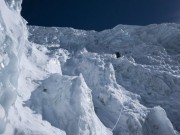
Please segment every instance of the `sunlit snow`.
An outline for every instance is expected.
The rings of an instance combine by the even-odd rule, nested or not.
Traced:
[[[0,134],[3,135],[179,135],[180,127],[180,41],[180,24],[166,24],[143,26],[133,26],[119,25],[112,29],[100,32],[90,31],[76,30],[72,28],[50,28],[34,26],[26,26],[26,22],[20,15],[22,0],[0,0]]]

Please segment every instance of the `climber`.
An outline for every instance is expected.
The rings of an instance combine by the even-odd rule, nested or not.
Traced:
[[[116,57],[118,58],[122,57],[121,53],[120,52],[116,52]]]

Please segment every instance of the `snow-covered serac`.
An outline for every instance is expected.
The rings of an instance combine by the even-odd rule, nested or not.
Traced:
[[[52,57],[56,57],[61,63],[62,76],[67,76],[71,77],[82,76],[87,86],[91,90],[90,95],[91,93],[95,113],[104,126],[108,128],[113,134],[118,135],[178,135],[178,131],[180,130],[180,114],[179,116],[180,108],[179,101],[180,91],[180,50],[180,24],[161,24],[159,25],[150,25],[145,27],[137,26],[131,26],[119,25],[113,29],[100,32],[77,30],[70,28],[52,28],[29,26],[29,31],[30,33],[29,40],[34,43],[41,44],[42,46],[38,46],[39,50],[46,50],[46,54]],[[39,103],[43,104],[48,99],[52,98],[51,94],[53,94],[56,89],[57,96],[60,101],[56,100],[56,104],[61,104],[61,98],[65,102],[69,102],[63,95],[62,88],[47,87],[43,82],[39,88],[35,90],[27,104],[30,108],[34,110],[53,125],[65,131],[68,135],[79,134],[79,132],[72,132],[68,127],[72,124],[76,127],[73,123],[73,121],[67,124],[61,121],[64,118],[61,111],[56,111],[45,105],[44,109],[39,110]],[[55,114],[60,113],[57,115],[52,115],[56,118],[48,118],[46,113],[51,114],[45,108],[55,111]],[[39,97],[40,93],[50,93],[41,99]],[[97,135],[102,134],[102,128],[99,128]],[[54,122],[54,119],[59,119],[61,122]],[[68,108],[73,108],[73,101]],[[84,132],[84,134],[94,134],[90,132]],[[73,94],[69,94],[73,96],[69,99],[74,99]],[[63,85],[62,81],[60,81],[61,85],[59,87]],[[51,86],[56,86],[56,81],[55,83]],[[73,116],[69,110],[70,116]],[[116,58],[119,54],[120,58]],[[86,102],[82,102],[83,104],[87,104]],[[49,81],[55,79],[48,79]],[[56,80],[62,80],[61,78]]]
[[[29,42],[27,39],[26,23],[20,15],[21,6],[22,0],[0,0],[0,135],[179,135],[180,127],[180,50],[180,25],[176,24],[172,24],[150,25],[145,27],[120,25],[110,30],[106,30],[101,32],[77,30],[70,28],[52,28],[29,26]]]
[[[27,38],[27,33],[26,26],[24,21],[20,15],[19,10],[20,12],[20,7],[21,1],[15,0],[3,1],[5,0],[0,0],[0,134],[4,132],[5,128],[6,128],[8,111],[10,107],[15,101],[16,98],[17,82],[20,71],[19,70],[19,65],[22,49]]]

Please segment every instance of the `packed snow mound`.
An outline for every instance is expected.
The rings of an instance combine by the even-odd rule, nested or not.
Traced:
[[[69,76],[61,76],[58,74],[54,74],[42,82],[42,83],[32,94],[32,96],[29,102],[30,105],[32,109],[36,110],[36,113],[42,114],[42,118],[50,122],[52,125],[65,131],[67,135],[102,135],[112,135],[111,131],[106,128],[101,122],[96,115],[94,111],[94,107],[92,102],[91,91],[87,86],[81,74],[79,77],[73,76],[75,77]]]
[[[163,109],[159,107],[156,107],[152,109],[151,110],[147,116],[147,118],[146,118],[144,126],[145,126],[144,130],[144,134],[147,135],[175,135],[175,132],[171,123],[167,118],[166,113]]]

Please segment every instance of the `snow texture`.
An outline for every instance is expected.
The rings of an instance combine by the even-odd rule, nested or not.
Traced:
[[[180,46],[179,42],[180,30],[180,25],[176,24],[161,24],[159,25],[150,25],[145,27],[139,26],[131,26],[119,25],[113,29],[100,32],[77,30],[70,28],[51,28],[32,26],[28,27],[30,33],[29,40],[36,43],[41,44],[49,50],[51,55],[54,54],[59,60],[61,64],[62,75],[75,76],[82,75],[87,85],[92,91],[92,97],[95,113],[104,125],[112,130],[113,134],[122,135],[130,135],[163,134],[166,132],[169,134],[178,134],[174,129],[179,130],[180,121],[179,110],[180,106],[179,105],[180,72],[179,65],[180,60],[179,54]],[[159,130],[156,132],[156,126],[153,126],[153,122],[161,125]],[[147,122],[148,117],[154,117],[151,123]],[[117,52],[119,52],[120,58],[115,57]],[[156,119],[162,115],[163,119]],[[163,112],[165,108],[167,115]],[[155,106],[160,106],[158,110]],[[153,110],[158,113],[153,114]],[[154,110],[150,107],[155,107]]]
[[[16,98],[17,82],[17,81],[19,74],[19,63],[25,39],[27,40],[27,32],[25,22],[20,15],[19,12],[7,6],[4,0],[0,0],[0,133],[3,133],[5,129],[6,125],[6,118],[10,107],[14,102]],[[13,1],[9,1],[7,2],[13,6],[14,6],[20,2]],[[16,7],[19,8],[19,6]]]
[[[0,135],[179,135],[180,127],[180,98],[180,31],[180,24],[155,24],[143,27],[141,26],[133,26],[119,25],[112,29],[100,32],[92,31],[76,30],[72,28],[50,28],[35,26],[26,26],[26,22],[20,15],[22,0],[0,0]]]

